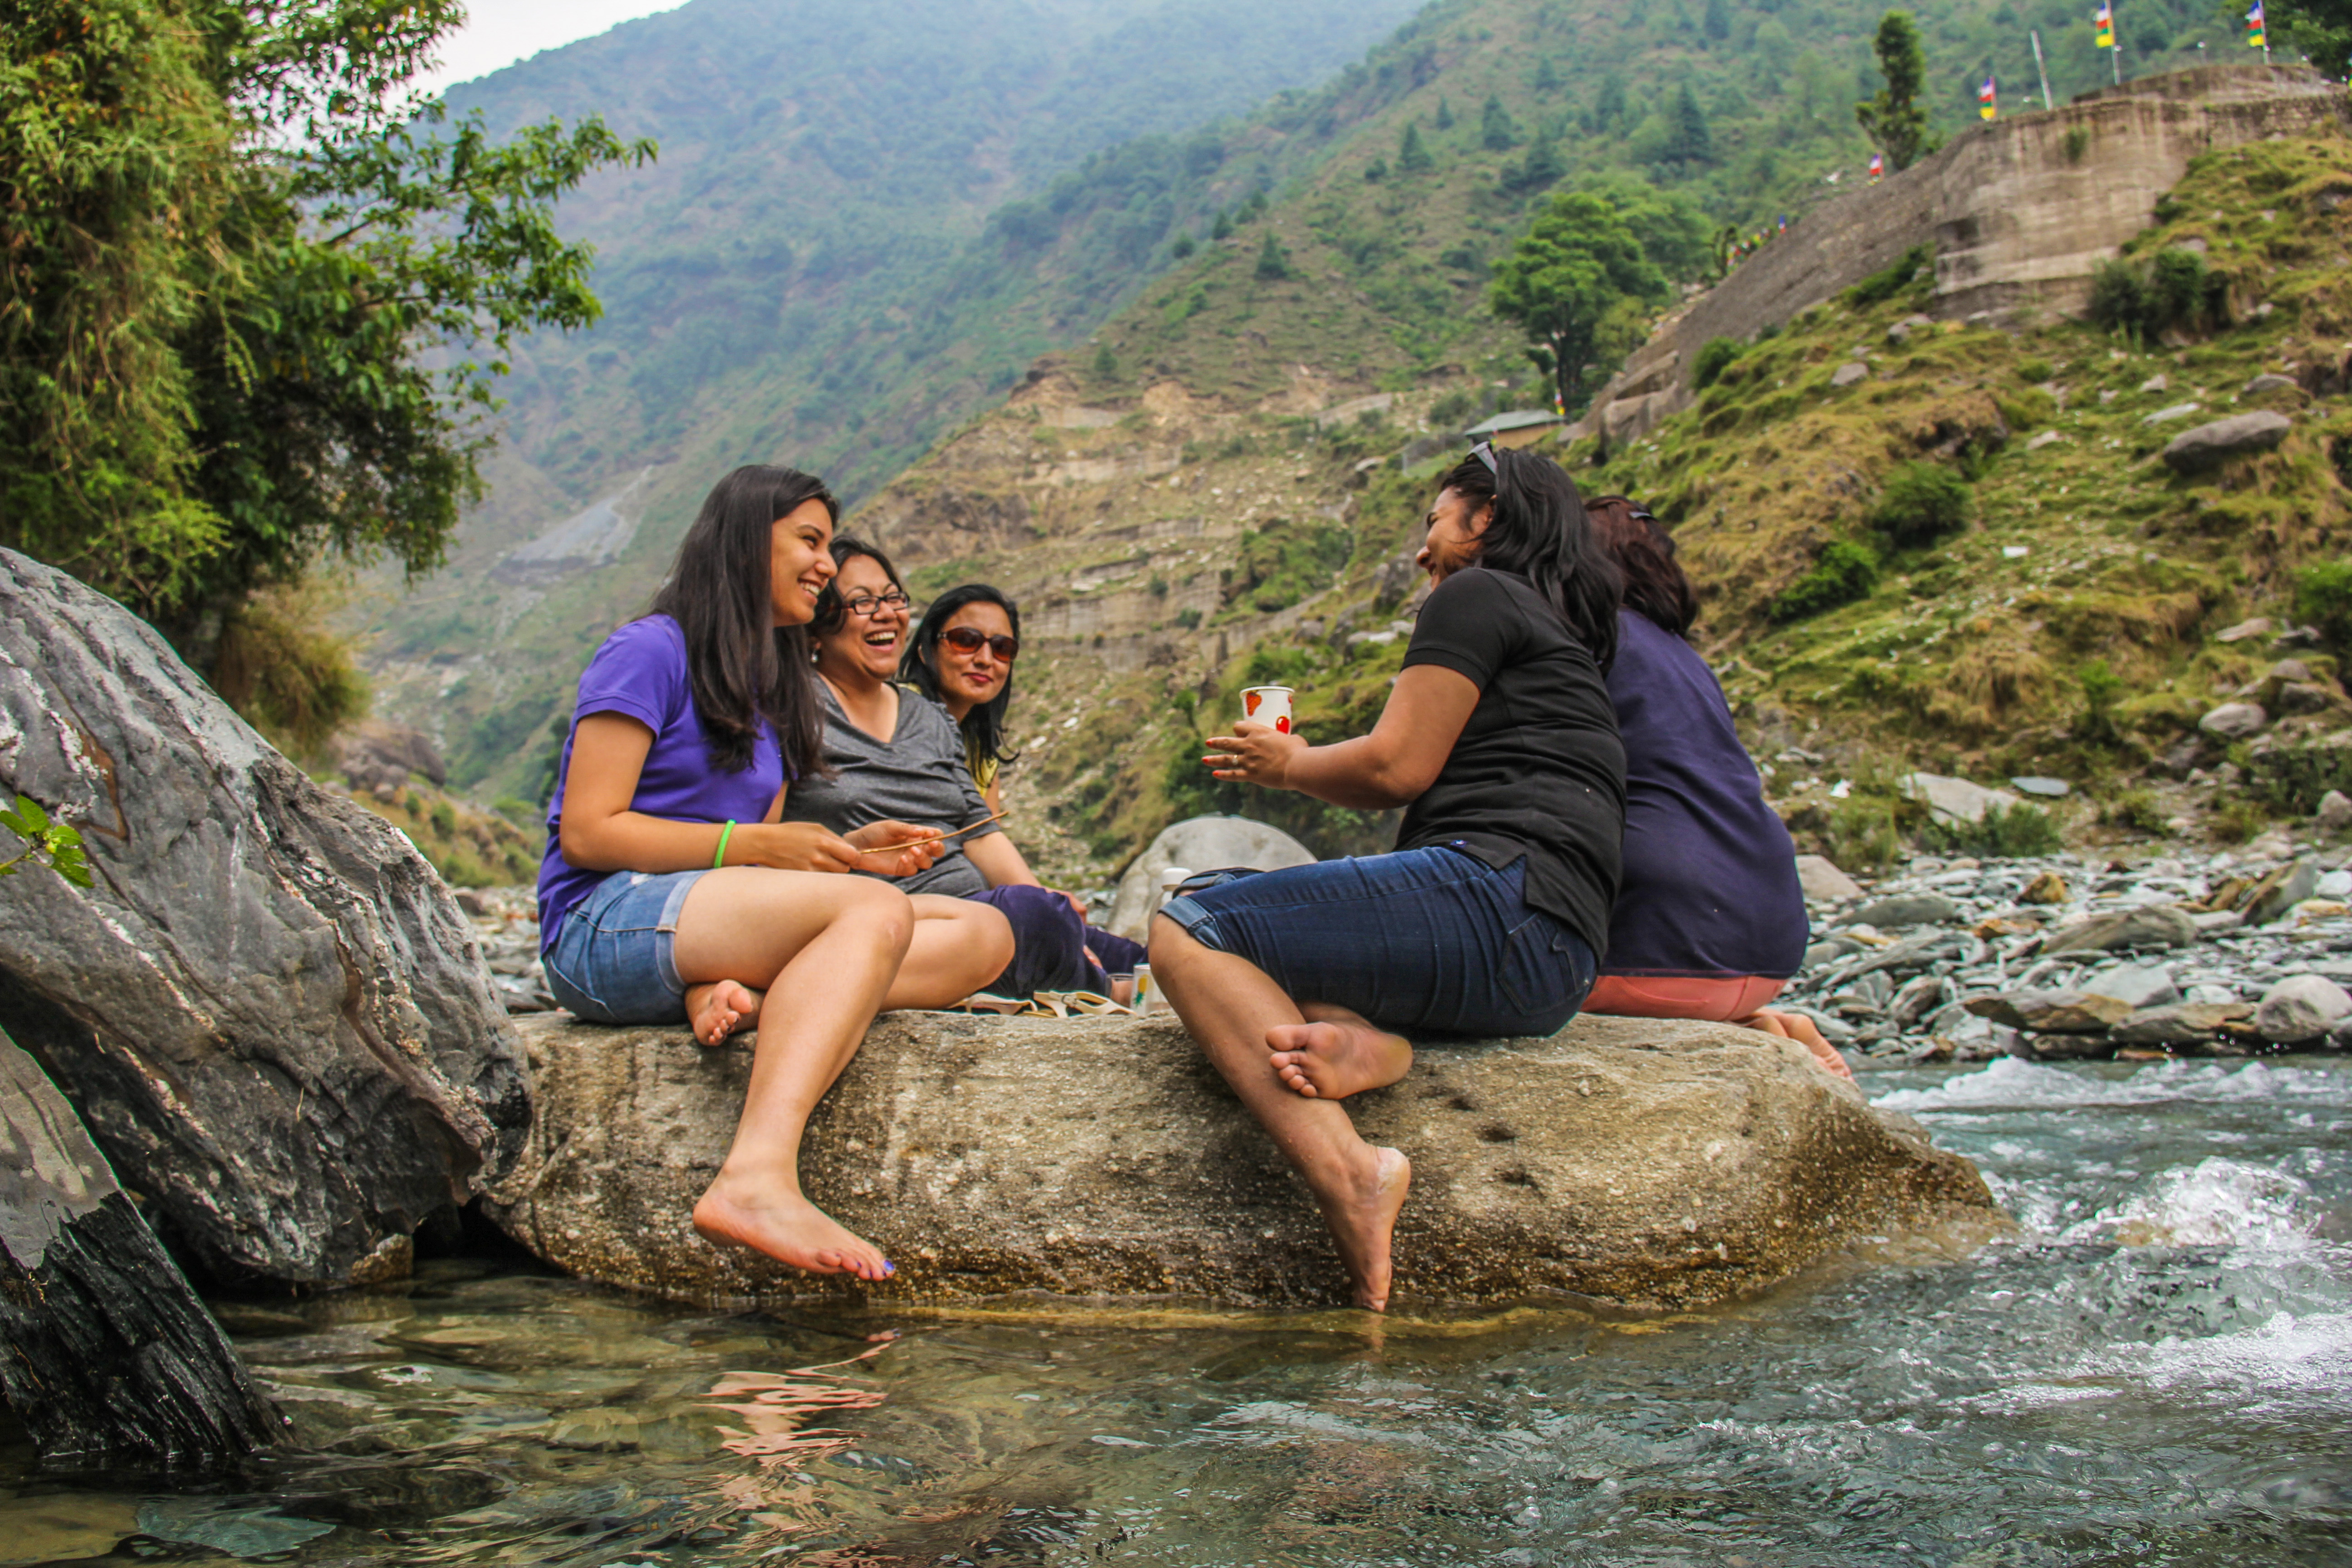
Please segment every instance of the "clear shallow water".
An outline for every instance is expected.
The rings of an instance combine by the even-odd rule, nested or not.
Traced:
[[[766,1563],[895,1563],[1951,1565],[2352,1563],[2352,1062],[2296,1058],[2263,1063],[1951,1067],[1867,1074],[1865,1090],[1978,1160],[2021,1231],[1964,1258],[1899,1244],[1737,1308],[1654,1322],[1612,1322],[1563,1309],[1391,1323],[1374,1339],[1356,1315],[1103,1314],[713,1316],[480,1262],[434,1263],[404,1287],[308,1302],[226,1309],[247,1354],[298,1421],[297,1449],[243,1479],[158,1491],[152,1480],[35,1478],[21,1443],[0,1452],[0,1562],[562,1564],[573,1568]]]

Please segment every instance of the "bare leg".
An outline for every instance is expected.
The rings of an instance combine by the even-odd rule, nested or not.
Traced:
[[[1271,1062],[1281,1081],[1296,1093],[1311,1098],[1338,1099],[1399,1082],[1410,1069],[1413,1057],[1412,1046],[1402,1037],[1381,1031],[1355,1011],[1335,1005],[1312,1002],[1298,1005],[1306,1024],[1276,1026],[1265,1034]]]
[[[1003,912],[987,904],[944,896],[919,894],[910,898],[916,921],[911,945],[882,1005],[883,1010],[946,1008],[985,985],[1012,962],[1014,943],[1011,925]]]
[[[1852,1082],[1854,1075],[1849,1064],[1810,1018],[1799,1014],[1762,1010],[1748,1018],[1738,1021],[1745,1026],[1759,1029],[1780,1037],[1795,1039],[1807,1046],[1825,1070]]]
[[[878,1280],[892,1271],[880,1251],[823,1214],[801,1192],[797,1169],[798,1148],[810,1113],[856,1051],[898,970],[917,924],[908,899],[892,888],[862,878],[729,867],[698,879],[682,909],[673,953],[679,973],[693,987],[728,980],[763,990],[783,987],[793,1005],[760,1013],[751,1079],[732,1145],[717,1178],[696,1205],[693,1223],[707,1238],[756,1248],[796,1268]]]
[[[1154,918],[1149,952],[1153,976],[1197,1043],[1313,1192],[1353,1282],[1357,1305],[1384,1310],[1391,1280],[1391,1245],[1394,1223],[1410,1186],[1411,1167],[1401,1151],[1370,1146],[1358,1136],[1344,1109],[1328,1100],[1305,1098],[1286,1088],[1268,1065],[1266,1047],[1271,1029],[1303,1026],[1302,1012],[1263,971],[1241,958],[1214,951],[1193,940],[1171,920]]]

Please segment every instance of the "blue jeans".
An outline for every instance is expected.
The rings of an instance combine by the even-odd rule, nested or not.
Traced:
[[[1213,886],[1198,878],[1160,911],[1208,947],[1248,959],[1296,1000],[1348,1006],[1382,1027],[1411,1036],[1473,1037],[1549,1035],[1572,1017],[1593,982],[1598,961],[1588,944],[1557,919],[1523,903],[1524,861],[1497,871],[1467,854],[1436,847],[1375,857],[1346,858],[1269,872],[1217,871]]]
[[[672,1023],[685,1019],[685,986],[674,961],[674,939],[679,913],[691,888],[707,871],[654,874],[620,871],[607,877],[565,915],[553,944],[543,955],[542,965],[553,994],[565,1009],[584,1021],[608,1025]]]

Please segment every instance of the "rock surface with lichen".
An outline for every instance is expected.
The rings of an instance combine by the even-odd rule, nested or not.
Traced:
[[[1344,1277],[1306,1193],[1183,1033],[1170,1020],[1026,1020],[908,1013],[883,1017],[811,1123],[802,1165],[811,1198],[885,1248],[898,1272],[876,1289],[812,1278],[698,1239],[688,1216],[725,1152],[751,1066],[747,1045],[704,1050],[681,1028],[603,1028],[552,1016],[520,1022],[537,1082],[537,1115],[525,1159],[490,1197],[491,1212],[521,1244],[572,1274],[682,1299],[728,1303],[834,1293],[909,1301],[966,1300],[1016,1292],[1298,1306],[1345,1300]],[[1975,1168],[1816,1067],[1802,1047],[1754,1031],[1699,1023],[1580,1017],[1554,1037],[1425,1049],[1404,1083],[1348,1102],[1366,1138],[1402,1148],[1415,1161],[1414,1186],[1397,1235],[1398,1303],[1495,1303],[1570,1293],[1634,1309],[1691,1308],[1760,1290],[1864,1237],[1955,1224],[1978,1234],[2002,1222]]]

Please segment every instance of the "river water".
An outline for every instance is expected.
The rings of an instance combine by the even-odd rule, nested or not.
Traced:
[[[2263,1061],[1949,1067],[1867,1073],[1864,1089],[1978,1161],[2019,1232],[1970,1252],[1894,1240],[1756,1300],[1706,1313],[1630,1322],[1553,1306],[1471,1318],[1400,1314],[1374,1331],[1362,1316],[1030,1310],[993,1314],[711,1315],[478,1259],[433,1262],[404,1286],[285,1305],[222,1304],[246,1353],[297,1422],[293,1451],[239,1480],[184,1485],[36,1477],[18,1433],[0,1457],[0,1562],[544,1564],[599,1568],[710,1564],[1406,1564],[2037,1565],[2352,1563],[2352,1061],[2293,1057]]]

